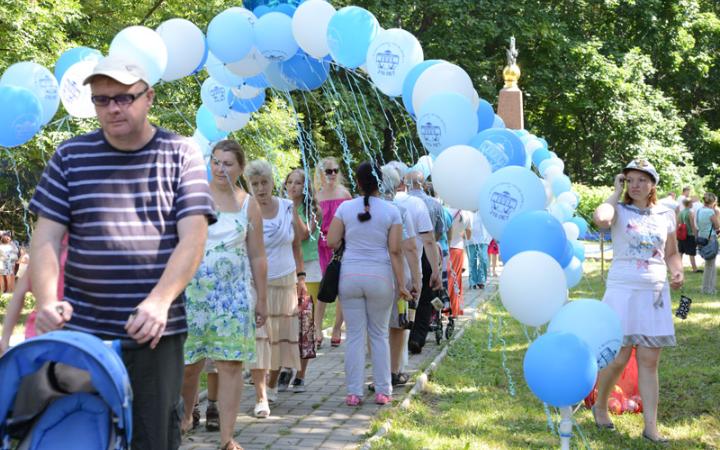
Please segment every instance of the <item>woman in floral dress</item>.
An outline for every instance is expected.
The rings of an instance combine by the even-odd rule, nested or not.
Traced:
[[[212,177],[210,188],[217,211],[218,221],[209,228],[204,258],[196,274],[186,290],[187,300],[188,336],[185,345],[185,369],[183,395],[185,407],[182,429],[187,430],[192,426],[192,410],[198,386],[198,378],[206,359],[214,360],[218,371],[218,401],[222,450],[241,448],[233,439],[234,427],[243,389],[243,362],[254,362],[256,358],[256,328],[264,325],[267,314],[266,288],[267,282],[267,266],[263,241],[262,217],[257,202],[237,184],[246,164],[244,154],[237,141],[227,140],[217,143],[212,154]]]

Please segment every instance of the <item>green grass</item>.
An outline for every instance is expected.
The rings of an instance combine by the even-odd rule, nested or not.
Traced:
[[[26,294],[25,300],[18,323],[15,328],[14,334],[24,335],[25,323],[29,314],[31,313],[35,306],[35,300],[32,294]],[[4,321],[6,308],[12,297],[12,294],[0,294],[0,332],[2,329],[2,324]]]
[[[373,432],[390,419],[390,433],[373,444],[374,449],[403,449],[558,448],[560,438],[549,430],[543,405],[530,391],[523,379],[522,363],[528,342],[521,325],[506,313],[499,300],[495,298],[486,304],[479,320],[469,327],[431,378],[428,391],[415,398],[407,411],[394,409],[386,411],[373,422]],[[670,449],[720,448],[720,351],[720,299],[699,294],[702,274],[690,274],[688,269],[684,293],[694,299],[688,320],[675,322],[678,346],[663,351],[660,367],[661,400],[659,414],[660,432],[671,439]],[[590,411],[582,408],[573,415],[590,448],[616,448],[651,449],[657,447],[642,438],[642,414],[613,416],[618,432],[599,431],[594,425]],[[572,297],[602,298],[604,283],[600,277],[599,263],[587,261],[585,278],[572,293]],[[576,427],[572,443],[573,448],[586,448]],[[552,420],[556,422],[560,419],[556,410],[551,408]],[[675,307],[680,293],[672,293]],[[510,395],[510,378],[516,395]],[[503,357],[510,376],[503,370]]]

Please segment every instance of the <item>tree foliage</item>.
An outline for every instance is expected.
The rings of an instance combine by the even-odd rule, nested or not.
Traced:
[[[509,36],[516,36],[520,52],[518,60],[523,72],[520,83],[525,95],[526,128],[546,138],[555,152],[564,159],[570,178],[588,185],[606,185],[627,161],[638,154],[648,157],[660,169],[663,190],[675,189],[686,184],[717,191],[720,186],[720,45],[720,6],[715,0],[580,0],[495,2],[460,0],[421,2],[414,0],[333,0],[336,9],[353,3],[374,13],[384,28],[401,27],[413,33],[422,43],[426,59],[444,59],[462,66],[471,76],[480,95],[495,105]],[[232,135],[244,144],[250,156],[271,158],[279,176],[302,161],[309,165],[325,154],[344,155],[346,169],[364,158],[415,160],[422,152],[415,136],[415,124],[397,101],[378,93],[361,72],[348,72],[335,68],[329,82],[316,92],[285,95],[277,92],[246,128]],[[167,18],[184,17],[204,29],[215,14],[238,3],[222,0],[191,2],[168,0],[5,0],[0,11],[0,72],[14,62],[33,60],[50,68],[65,49],[83,44],[106,52],[114,35],[128,25],[144,25],[154,28]],[[28,201],[46,160],[60,141],[97,125],[93,121],[65,120],[62,113],[27,145],[11,149],[0,149],[0,227],[22,231],[23,202]],[[206,74],[202,74],[159,86],[152,118],[155,123],[189,136],[193,132],[195,112],[200,103],[199,86]]]

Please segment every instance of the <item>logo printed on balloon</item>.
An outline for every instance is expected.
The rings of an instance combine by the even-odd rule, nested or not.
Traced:
[[[385,76],[395,76],[395,71],[400,61],[402,50],[396,45],[388,42],[379,48],[375,58],[376,63],[378,67],[378,73]],[[388,48],[386,47],[393,47],[393,49]]]
[[[491,209],[490,214],[497,219],[503,221],[508,220],[511,214],[517,210],[518,205],[524,205],[524,197],[521,191],[514,184],[508,183],[502,183],[496,186],[496,191],[491,194]]]
[[[421,126],[421,130],[420,134],[424,144],[427,148],[438,149],[440,148],[440,143],[445,125],[441,118],[434,114],[430,114],[434,120],[435,118],[440,124],[436,125],[425,117],[422,119],[428,120],[425,124]]]

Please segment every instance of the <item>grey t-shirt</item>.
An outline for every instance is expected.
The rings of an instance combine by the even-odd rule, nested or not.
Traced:
[[[385,264],[390,265],[390,259],[388,251],[388,237],[392,225],[401,225],[402,221],[398,208],[392,204],[376,197],[369,197],[371,219],[364,222],[359,221],[358,214],[365,212],[363,198],[359,197],[340,204],[334,216],[343,222],[345,229],[345,249],[342,260],[343,268],[350,265],[354,266],[372,264]]]

